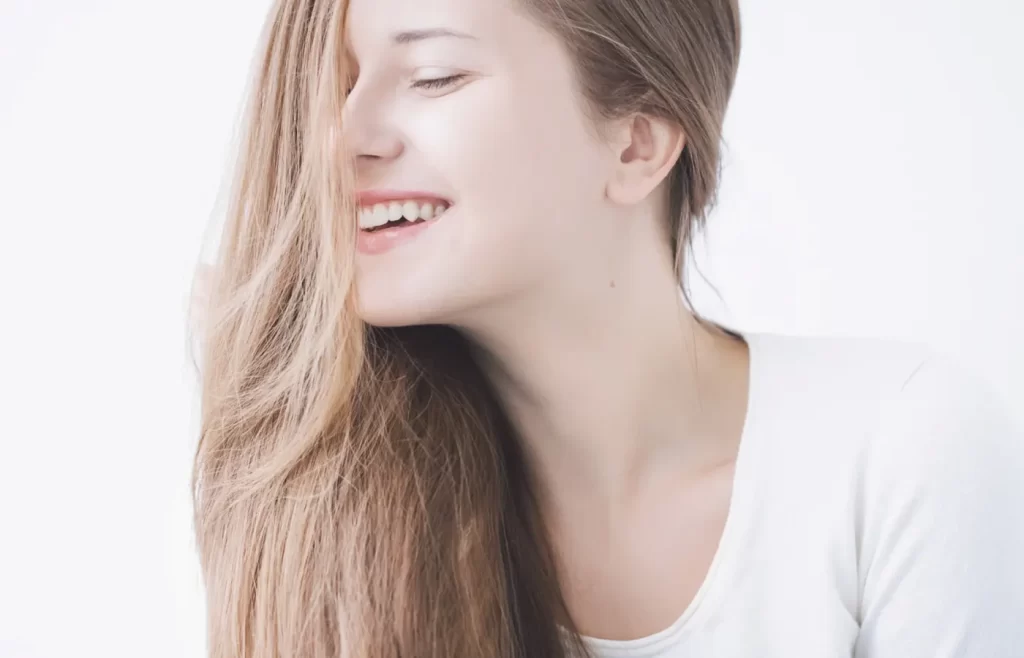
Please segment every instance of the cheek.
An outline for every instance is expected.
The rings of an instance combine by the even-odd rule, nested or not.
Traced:
[[[513,93],[497,81],[485,78],[477,81],[447,97],[431,100],[430,109],[419,114],[418,137],[432,168],[443,177],[474,222],[494,218],[494,229],[504,232],[509,240],[516,231],[529,232],[542,228],[549,233],[571,228],[571,222],[587,211],[587,204],[599,201],[602,191],[600,160],[596,145],[586,132],[579,111],[568,97],[539,94]]]

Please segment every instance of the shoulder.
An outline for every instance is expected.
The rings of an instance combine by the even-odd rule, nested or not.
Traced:
[[[958,360],[918,344],[872,339],[821,339],[771,336],[755,340],[752,353],[761,355],[765,382],[779,376],[785,383],[779,387],[764,385],[765,415],[775,420],[760,456],[772,461],[775,451],[811,457],[773,463],[786,474],[774,491],[788,491],[788,509],[824,510],[824,514],[808,514],[800,521],[814,528],[828,526],[829,545],[850,569],[844,581],[850,584],[851,611],[860,623],[857,657],[923,656],[1016,656],[1024,639],[1024,566],[1018,557],[1024,553],[1024,434],[1011,418],[1008,408],[984,380]],[[775,404],[790,408],[780,414],[773,412]]]
[[[751,406],[759,431],[772,455],[804,455],[809,459],[800,461],[826,467],[830,462],[845,470],[853,466],[853,454],[864,450],[886,410],[926,365],[939,357],[934,350],[920,343],[868,337],[802,336],[759,333],[745,335],[750,346],[751,362]]]
[[[760,364],[771,378],[794,384],[807,384],[827,395],[839,388],[852,392],[861,387],[880,394],[898,389],[926,362],[938,356],[935,351],[922,343],[883,338],[851,336],[803,336],[763,333],[747,334],[752,351],[761,362]]]
[[[959,596],[966,611],[971,605],[1003,600],[1009,609],[1020,611],[1022,602],[1016,594],[1011,606],[1002,588],[1009,582],[1024,588],[1024,571],[1015,560],[1024,548],[1024,435],[997,394],[978,374],[953,357],[918,344],[861,339],[783,340],[791,345],[775,352],[789,352],[789,368],[817,377],[825,391],[815,391],[820,406],[848,414],[803,443],[818,442],[822,483],[828,480],[845,491],[864,603],[869,618],[894,599],[912,607],[915,595],[937,601]],[[846,374],[827,376],[823,371],[841,364]],[[840,390],[857,402],[835,401]],[[835,382],[846,378],[845,390]]]
[[[829,400],[858,406],[865,416],[892,423],[922,421],[927,423],[965,421],[964,416],[1005,415],[1005,410],[992,390],[976,373],[954,358],[922,343],[885,338],[828,336],[799,336],[763,333],[744,334],[751,346],[752,366],[760,385],[767,383],[765,394],[776,404],[806,404],[812,400],[829,406]]]
[[[1024,611],[1024,570],[1018,558],[1024,551],[1024,437],[1010,417],[1009,410],[983,380],[956,359],[933,352],[899,386],[882,397],[875,429],[866,439],[857,461],[853,508],[862,630],[859,656],[894,656],[898,647],[916,647],[914,656],[964,655],[1015,656],[1021,640],[1019,620]]]
[[[959,361],[945,354],[929,351],[926,357],[895,390],[882,397],[876,427],[865,450],[866,483],[881,491],[897,488],[965,485],[983,479],[1017,487],[1016,478],[1024,467],[1024,439],[1010,417],[1008,409],[985,381]]]
[[[759,397],[757,413],[770,432],[770,449],[811,456],[819,468],[832,466],[856,480],[862,494],[884,496],[896,489],[966,477],[969,469],[980,475],[988,470],[1024,467],[1024,441],[996,393],[976,374],[956,359],[920,343],[880,338],[795,336],[755,334],[748,336]]]

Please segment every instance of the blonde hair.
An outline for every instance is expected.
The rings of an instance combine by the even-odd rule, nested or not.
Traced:
[[[193,473],[195,528],[207,597],[210,658],[251,658],[557,656],[586,651],[566,611],[518,439],[465,338],[445,326],[381,329],[363,324],[354,312],[353,261],[356,224],[352,159],[339,139],[346,78],[343,41],[347,0],[277,0],[266,25],[219,249],[194,310],[201,318],[201,426]],[[530,13],[564,40],[577,66],[581,96],[594,121],[639,112],[668,119],[682,126],[688,141],[669,183],[671,219],[668,229],[681,276],[684,250],[713,202],[719,174],[721,129],[740,54],[737,0],[518,0]]]

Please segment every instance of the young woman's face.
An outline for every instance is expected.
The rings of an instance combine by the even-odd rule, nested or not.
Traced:
[[[535,295],[567,276],[578,276],[594,258],[595,244],[612,239],[600,218],[609,216],[604,194],[611,151],[593,135],[574,83],[572,65],[560,41],[523,15],[513,0],[350,0],[347,39],[355,80],[344,110],[344,141],[358,157],[357,182],[367,211],[360,218],[357,259],[357,286],[362,318],[376,326],[465,322],[497,305]],[[439,217],[419,224],[363,228],[384,221],[388,203],[373,213],[373,204],[391,196],[411,202],[450,205]],[[466,36],[431,35],[434,29],[455,31]],[[419,215],[423,203],[404,204],[403,208]]]

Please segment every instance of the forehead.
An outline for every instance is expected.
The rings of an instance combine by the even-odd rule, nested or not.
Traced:
[[[438,28],[471,34],[478,39],[483,39],[495,33],[494,26],[500,24],[504,12],[510,11],[506,0],[350,0],[346,20],[346,41],[355,52],[372,47],[392,47],[392,35],[402,32]]]

